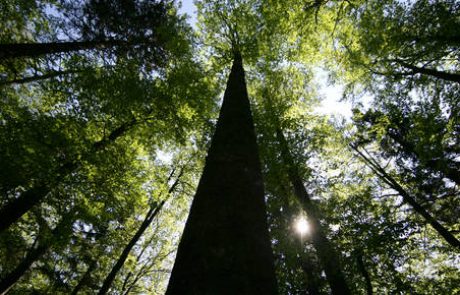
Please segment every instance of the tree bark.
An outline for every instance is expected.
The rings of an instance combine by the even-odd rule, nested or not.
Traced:
[[[203,172],[179,246],[166,294],[171,295],[184,295],[191,294],[209,295],[213,294],[226,295],[234,294],[247,295],[259,294],[270,295],[277,294],[277,290],[272,251],[270,245],[264,196],[264,191],[254,127],[247,92],[241,56],[237,51],[235,55],[216,129],[208,154]]]
[[[40,43],[27,43],[5,44],[0,44],[0,60],[12,59],[15,58],[34,58],[51,54],[75,52],[75,51],[95,49],[104,49],[119,46],[124,46],[129,45],[129,42],[121,40],[96,40],[94,41],[78,41],[62,42]]]
[[[36,205],[42,202],[44,199],[52,189],[50,184],[43,181],[38,183],[30,189],[22,193],[19,197],[9,201],[4,207],[0,209],[0,216],[3,216],[0,220],[0,234],[19,219]],[[109,136],[97,142],[92,145],[91,152],[96,152],[106,147],[109,143],[113,142],[120,137],[133,126],[138,122],[135,118],[133,120],[121,125],[110,133]],[[57,183],[63,180],[66,176],[80,167],[81,163],[81,159],[79,162],[74,162],[70,161],[62,165],[55,174],[58,175]]]
[[[145,231],[150,225],[158,213],[164,205],[165,201],[163,201],[155,208],[153,207],[149,209],[148,213],[147,213],[143,222],[139,228],[124,249],[117,261],[108,275],[105,279],[101,288],[98,293],[100,295],[106,294],[109,290],[116,276],[124,264],[129,254],[134,246],[138,241]]]
[[[361,159],[366,163],[377,176],[393,189],[399,193],[405,203],[407,203],[420,215],[443,237],[445,241],[458,250],[460,250],[460,241],[441,224],[424,208],[417,202],[415,198],[410,195],[406,190],[377,163],[373,160],[368,157],[355,146],[354,145],[350,145],[352,149],[356,151]]]
[[[310,197],[301,179],[291,154],[287,142],[282,132],[279,128],[277,131],[277,139],[280,145],[282,157],[287,169],[289,179],[294,189],[295,194],[308,216],[311,227],[311,234],[312,243],[318,255],[319,260],[325,272],[327,280],[334,295],[342,295],[351,294],[340,265],[340,258],[332,244],[327,238],[321,225],[318,217],[317,210],[312,202]]]

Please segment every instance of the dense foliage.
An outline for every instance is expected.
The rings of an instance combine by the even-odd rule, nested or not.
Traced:
[[[178,243],[211,138],[232,56],[236,51],[242,53],[256,129],[264,177],[270,230],[280,294],[340,294],[333,288],[343,280],[351,294],[460,294],[460,83],[460,3],[454,0],[382,1],[340,0],[195,0],[198,21],[192,27],[178,11],[180,3],[169,0],[131,1],[3,0],[0,7],[0,294],[164,294]],[[322,99],[320,92],[326,81],[317,81],[321,73],[328,73],[328,82],[343,90],[343,98],[353,104],[353,117],[326,115],[317,111]],[[310,232],[300,236],[293,225],[302,215],[310,223]]]

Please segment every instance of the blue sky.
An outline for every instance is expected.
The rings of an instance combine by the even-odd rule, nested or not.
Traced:
[[[180,13],[185,14],[187,14],[189,17],[188,21],[193,27],[196,22],[196,7],[193,2],[193,0],[182,0],[181,3]]]

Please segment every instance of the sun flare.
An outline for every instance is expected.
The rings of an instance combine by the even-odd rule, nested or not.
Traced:
[[[295,229],[301,236],[310,232],[310,226],[307,220],[303,217],[300,217],[296,220],[295,225]]]

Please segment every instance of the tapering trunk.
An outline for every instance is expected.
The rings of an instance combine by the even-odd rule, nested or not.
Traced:
[[[62,42],[40,43],[27,43],[5,44],[0,44],[0,60],[16,58],[34,58],[50,54],[65,53],[93,49],[104,49],[119,46],[125,46],[129,44],[127,41],[119,40],[96,40],[94,41],[80,41]]]
[[[180,243],[166,294],[171,295],[179,295],[195,294],[206,295],[217,294],[222,295],[231,294],[247,295],[262,294],[266,295],[277,294],[277,290],[273,259],[268,230],[263,185],[255,133],[246,87],[241,57],[237,52],[234,59],[216,129],[207,157],[205,166]]]
[[[432,226],[444,239],[445,241],[458,250],[460,250],[460,241],[430,214],[424,207],[420,205],[414,197],[407,191],[391,176],[374,160],[369,158],[354,145],[350,145],[351,148],[357,152],[360,157],[374,172],[379,178],[387,184],[393,189],[398,192],[401,197],[402,197],[404,202],[409,204],[416,212],[424,218],[426,222]]]
[[[340,257],[335,250],[331,242],[328,240],[320,223],[317,210],[313,204],[299,174],[282,131],[278,128],[277,133],[277,139],[279,142],[284,163],[285,163],[290,181],[294,189],[295,194],[308,216],[311,227],[311,232],[310,232],[312,243],[317,253],[320,262],[325,272],[327,280],[334,295],[342,295],[351,294],[340,265]]]
[[[149,209],[148,213],[147,213],[143,222],[139,228],[126,246],[115,264],[110,272],[105,279],[101,288],[98,293],[100,295],[106,294],[109,290],[116,276],[124,264],[129,254],[134,246],[138,241],[145,231],[150,225],[158,213],[164,205],[165,201],[163,201],[155,208],[153,207]]]
[[[0,220],[0,234],[19,219],[36,205],[42,202],[45,197],[52,189],[52,185],[44,182],[38,182],[35,186],[24,192],[17,198],[9,201],[4,207],[0,209],[0,216],[3,216]],[[96,152],[102,149],[121,136],[128,130],[138,122],[134,119],[124,124],[123,124],[111,132],[109,136],[93,144],[91,152]],[[54,183],[58,183],[68,175],[76,170],[80,167],[81,160],[78,162],[74,162],[70,161],[62,165],[55,173],[59,178]]]

